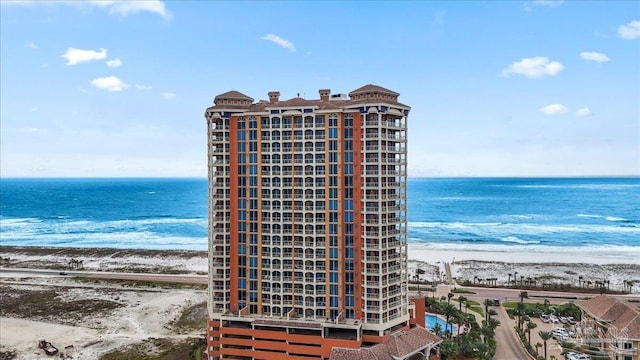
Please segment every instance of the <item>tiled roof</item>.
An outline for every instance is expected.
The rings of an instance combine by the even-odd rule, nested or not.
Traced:
[[[577,304],[584,309],[600,320],[605,321],[610,321],[616,318],[614,313],[610,313],[605,317],[610,310],[616,306],[619,302],[616,298],[605,295],[600,295],[595,297],[588,300],[578,301]],[[612,315],[615,318],[611,318]]]
[[[366,85],[361,87],[357,89],[350,92],[349,95],[350,96],[361,93],[374,92],[384,93],[390,95],[399,96],[400,94],[385,88],[372,84],[368,84]]]
[[[254,104],[252,98],[237,91],[233,90],[216,96],[215,99],[225,99],[250,100],[251,104],[219,104],[209,108],[209,110],[228,109],[238,109],[253,112],[264,112],[266,108],[297,107],[317,107],[318,110],[339,110],[344,108],[355,107],[362,104],[385,103],[392,105],[397,105],[401,107],[410,108],[409,106],[396,101],[385,99],[378,99],[338,100],[324,101],[320,99],[305,99],[298,97],[273,103],[266,101],[261,101]],[[349,93],[350,96],[356,94],[370,92],[377,92],[397,97],[400,94],[373,84],[368,84]]]
[[[616,298],[605,295],[601,295],[591,299],[577,302],[578,305],[600,321],[606,322],[617,329],[620,332],[626,332],[625,336],[630,339],[640,339],[640,311],[631,305]]]
[[[354,100],[346,101],[346,103],[350,106],[361,104],[365,104],[380,103],[380,102],[384,103],[388,103],[394,105],[398,105],[403,107],[410,108],[408,105],[395,101],[376,99],[363,99],[359,100]]]
[[[392,335],[384,342],[369,348],[353,349],[336,347],[331,350],[330,360],[391,360],[399,358],[404,358],[421,350],[429,346],[434,346],[441,342],[441,338],[421,327],[418,326],[408,331],[396,333]]]
[[[216,96],[215,99],[221,98],[232,99],[240,99],[253,101],[254,99],[246,95],[234,90],[232,90]]]

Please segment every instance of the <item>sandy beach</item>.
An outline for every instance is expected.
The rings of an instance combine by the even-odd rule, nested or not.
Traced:
[[[539,247],[532,247],[532,251],[514,252],[498,247],[492,251],[482,247],[475,250],[442,250],[420,245],[409,245],[409,272],[414,275],[417,268],[425,270],[424,280],[435,280],[436,274],[443,274],[445,261],[451,264],[452,276],[460,280],[467,280],[474,282],[475,277],[483,279],[491,278],[496,279],[497,285],[506,285],[516,272],[519,279],[524,278],[539,279],[548,283],[570,284],[578,288],[581,280],[587,282],[604,281],[608,280],[610,289],[623,291],[624,281],[631,281],[639,286],[632,287],[633,293],[640,291],[640,248],[631,248],[625,252],[608,252],[605,248],[598,252],[586,252],[582,249],[547,247],[543,250]]]
[[[103,354],[148,342],[152,339],[169,339],[173,341],[202,337],[204,327],[181,328],[176,324],[181,317],[199,304],[202,318],[206,294],[204,287],[178,287],[83,279],[72,276],[61,276],[60,272],[74,272],[69,268],[71,259],[81,260],[84,271],[164,274],[205,275],[207,270],[207,252],[104,249],[17,247],[4,247],[0,248],[1,265],[0,280],[3,295],[0,302],[0,333],[2,354],[15,354],[15,359],[46,358],[41,349],[37,349],[37,341],[43,339],[53,343],[70,359],[100,358]],[[450,263],[453,276],[460,280],[495,278],[498,285],[506,284],[510,274],[517,272],[518,277],[543,279],[548,282],[569,283],[578,286],[580,275],[584,281],[609,280],[611,290],[622,290],[623,281],[635,281],[634,292],[640,291],[640,264],[629,258],[618,258],[619,262],[606,262],[612,257],[572,258],[565,253],[518,253],[478,251],[445,251],[409,246],[409,272],[413,275],[418,267],[426,271],[421,280],[431,281],[443,275],[445,262]],[[13,271],[19,268],[56,270],[53,274],[26,274]],[[50,299],[43,304],[32,299]],[[84,305],[87,301],[92,304],[89,308]],[[37,310],[43,306],[49,311]]]

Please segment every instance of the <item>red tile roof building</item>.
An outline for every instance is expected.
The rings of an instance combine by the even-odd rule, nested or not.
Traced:
[[[578,306],[583,310],[583,325],[581,329],[581,334],[585,342],[598,347],[609,354],[610,358],[620,360],[640,360],[640,312],[637,307],[630,303],[607,295],[601,295],[591,299],[577,302]]]
[[[407,297],[407,231],[406,200],[407,160],[406,155],[408,106],[398,102],[399,94],[376,85],[366,85],[346,95],[333,95],[326,88],[319,91],[320,99],[310,100],[298,97],[281,101],[279,91],[268,92],[269,100],[257,101],[237,91],[230,91],[215,97],[214,106],[207,108],[209,191],[209,354],[211,359],[328,359],[333,347],[358,348],[388,341],[393,333],[411,330],[410,310],[416,310]]]

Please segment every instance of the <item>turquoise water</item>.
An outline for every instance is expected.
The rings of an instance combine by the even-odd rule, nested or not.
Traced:
[[[425,316],[425,323],[427,327],[429,330],[433,330],[436,324],[440,324],[440,326],[443,332],[447,329],[452,333],[456,333],[457,331],[457,326],[454,325],[446,322],[446,321],[435,315],[427,314]]]
[[[572,179],[544,178],[499,178],[419,179],[408,179],[408,228],[410,245],[428,244],[429,248],[450,250],[489,249],[498,246],[516,251],[531,251],[547,247],[571,247],[572,251],[602,251],[639,252],[640,242],[640,178],[576,178]],[[0,243],[4,245],[60,246],[207,250],[207,179],[14,179],[0,178]]]

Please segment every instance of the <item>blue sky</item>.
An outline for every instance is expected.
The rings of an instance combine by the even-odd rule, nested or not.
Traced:
[[[370,82],[401,93],[400,101],[413,107],[409,119],[409,176],[527,176],[640,175],[640,1],[591,1],[403,2],[358,2],[84,1],[2,1],[0,7],[1,93],[0,177],[206,176],[206,129],[203,114],[216,95],[234,89],[257,99],[267,99],[268,91],[281,91],[281,100],[297,96],[318,99],[318,89],[329,88],[334,93],[347,93]]]

